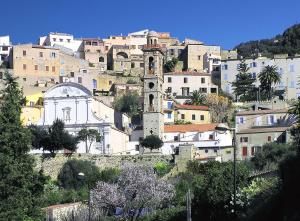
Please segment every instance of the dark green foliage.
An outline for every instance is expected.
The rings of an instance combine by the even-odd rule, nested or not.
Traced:
[[[189,124],[193,124],[189,121],[187,121],[180,119],[179,120],[175,120],[174,124],[177,125],[182,125]]]
[[[294,55],[298,53],[300,53],[300,24],[297,24],[285,30],[283,34],[270,39],[266,39],[246,42],[247,43],[242,43],[234,48],[238,50],[238,54],[244,57],[244,58],[257,57],[258,53],[262,54],[264,56],[268,56],[270,57],[275,54],[285,54]]]
[[[248,101],[255,100],[256,97],[255,88],[254,84],[255,80],[249,72],[249,68],[245,62],[245,60],[242,60],[238,68],[239,73],[236,76],[236,81],[235,81],[231,83],[234,89],[234,93],[236,97],[239,101]]]
[[[262,146],[262,150],[256,153],[255,154],[255,155],[251,160],[256,170],[262,170],[277,169],[280,162],[284,159],[289,155],[292,155],[296,153],[294,146],[292,146],[288,144],[268,143]]]
[[[78,141],[78,139],[67,132],[64,128],[64,122],[58,119],[53,122],[53,124],[48,129],[44,129],[40,127],[34,126],[30,126],[30,129],[33,135],[33,137],[32,146],[37,149],[44,148],[42,149],[48,151],[54,156],[57,151],[60,150],[66,149],[71,151],[75,151]]]
[[[191,100],[189,102],[188,100],[188,104],[193,105],[204,105],[205,101],[205,94],[204,94],[199,91],[196,90],[192,92]]]
[[[269,100],[273,98],[274,92],[272,85],[280,83],[281,77],[277,70],[278,68],[275,66],[270,66],[268,65],[263,68],[263,70],[259,73],[258,77],[260,81],[260,83],[261,93],[266,95],[266,96]]]
[[[164,66],[165,72],[165,73],[169,72],[173,72],[175,69],[177,62],[178,64],[178,59],[176,58],[172,58],[172,60],[166,62]]]
[[[155,211],[155,213],[144,217],[139,218],[139,220],[144,221],[181,221],[186,220],[186,208],[184,207],[176,207],[172,208],[169,208]]]
[[[194,161],[189,163],[188,164],[188,173],[183,175],[182,181],[178,183],[176,189],[180,192],[177,192],[177,200],[182,202],[184,194],[182,191],[184,191],[189,188],[193,191],[192,210],[193,220],[231,220],[231,217],[229,213],[224,207],[229,204],[233,191],[233,163],[229,162],[221,163],[214,161],[203,164],[204,163]],[[237,186],[242,187],[246,185],[249,172],[248,167],[241,163],[237,163]]]
[[[117,168],[105,168],[107,169],[103,169],[100,173],[98,181],[99,180],[100,180],[107,183],[116,183],[118,179],[120,174],[120,170]]]
[[[148,148],[152,151],[154,149],[159,149],[161,146],[162,148],[163,142],[158,136],[154,135],[150,135],[148,136],[142,140],[140,144],[142,144],[140,145],[146,148]]]
[[[100,171],[99,170],[92,162],[84,160],[79,160],[73,159],[66,162],[61,169],[59,174],[58,177],[58,181],[60,186],[66,189],[73,189],[77,190],[82,188],[85,187],[93,187],[100,175]],[[80,176],[79,173],[83,173],[84,175],[85,176]]]
[[[43,192],[43,187],[46,180],[41,171],[37,173],[34,169],[34,158],[28,154],[30,149],[31,139],[30,131],[22,126],[20,120],[21,108],[22,92],[19,88],[16,79],[6,72],[4,80],[6,85],[5,89],[1,91],[0,122],[0,220],[24,220],[32,218],[33,219],[38,220],[41,214],[40,207],[40,197]]]
[[[139,114],[141,109],[139,101],[139,97],[137,93],[129,93],[125,94],[120,97],[116,98],[116,99],[113,105],[116,110],[121,112],[126,113],[130,116],[135,116]]]
[[[130,79],[125,83],[130,84],[137,84],[137,81],[133,79]]]

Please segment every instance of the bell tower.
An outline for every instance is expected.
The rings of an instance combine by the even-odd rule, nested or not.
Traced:
[[[162,51],[160,47],[157,43],[158,39],[158,34],[153,31],[149,31],[147,38],[147,45],[145,45],[143,49],[144,55],[144,70],[143,81],[144,87],[143,91],[144,97],[143,123],[144,138],[152,134],[158,136],[162,139],[163,138],[164,126],[163,101],[163,91],[162,87],[163,83],[163,60],[164,56]]]

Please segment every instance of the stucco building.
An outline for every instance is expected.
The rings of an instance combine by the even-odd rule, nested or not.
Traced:
[[[12,47],[12,43],[10,41],[10,37],[8,36],[0,36],[0,66],[4,61],[8,61],[8,57],[10,53]]]

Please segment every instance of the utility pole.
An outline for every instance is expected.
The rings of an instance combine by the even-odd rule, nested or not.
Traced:
[[[190,189],[189,189],[186,195],[186,202],[187,216],[187,221],[192,221],[191,214],[191,196]]]

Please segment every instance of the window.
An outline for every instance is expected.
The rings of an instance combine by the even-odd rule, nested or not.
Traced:
[[[61,43],[62,41],[63,43],[63,39],[59,39]]]
[[[167,105],[168,109],[172,109],[173,104],[171,104],[173,103],[169,101],[168,103],[167,101]]]
[[[74,77],[74,72],[70,72],[70,76],[73,77]]]
[[[112,81],[109,81],[109,85],[112,85]]]
[[[188,78],[186,77],[184,77],[184,83],[188,83]]]
[[[26,66],[27,68],[26,64],[23,64],[23,70],[26,70]]]
[[[50,57],[52,58],[56,58],[56,53],[55,52],[51,52]]]
[[[2,51],[8,51],[8,46],[2,46]]]
[[[181,119],[185,119],[185,114],[181,114]]]
[[[71,108],[65,108],[64,107],[63,112],[64,121],[69,122],[71,119],[71,114],[70,116]]]
[[[226,64],[223,65],[223,70],[228,70],[228,65]]]
[[[201,83],[205,83],[205,78],[201,78]]]
[[[198,59],[199,60],[201,60],[201,56],[199,54]]]
[[[248,142],[248,137],[240,137],[240,141],[241,143],[246,142]]]
[[[35,70],[38,70],[38,65],[35,65]]]
[[[35,103],[32,101],[30,101],[29,106],[33,107]]]
[[[168,87],[167,90],[168,93],[171,93],[172,91],[172,87]]]
[[[83,73],[87,73],[87,70],[82,70]]]
[[[99,57],[99,62],[104,62],[104,57]]]
[[[228,80],[228,74],[226,72],[224,75],[224,80]]]
[[[242,154],[245,158],[247,155],[247,146],[243,146],[245,147],[242,147]]]
[[[172,78],[170,77],[168,77],[168,83],[171,83],[172,82]]]
[[[23,56],[26,56],[26,50],[23,50]]]
[[[174,49],[170,49],[170,55],[174,55]]]
[[[271,125],[275,124],[275,116],[273,115],[269,115],[268,118],[268,124]]]
[[[56,38],[53,38],[53,41],[56,42]]]
[[[43,52],[39,52],[39,57],[43,57]]]
[[[270,143],[272,141],[272,137],[270,136],[269,135],[267,139]]]
[[[217,153],[218,151],[218,149],[214,149],[214,153]]]
[[[144,68],[144,63],[140,63],[140,68]]]
[[[252,73],[252,78],[255,79],[256,79],[256,73],[254,73],[256,72]]]
[[[78,77],[78,83],[82,83],[82,77]]]
[[[70,43],[70,39],[67,39],[67,42]]]
[[[182,96],[189,96],[189,87],[182,87]]]
[[[131,68],[135,68],[135,63],[133,62],[131,62]]]
[[[92,81],[93,85],[93,89],[96,89],[97,87],[97,80],[93,79]]]
[[[255,62],[253,62],[252,65],[252,67],[257,67],[257,63]]]
[[[203,93],[207,93],[207,88],[200,88],[200,91]]]
[[[212,134],[209,135],[209,140],[214,140],[214,135]]]
[[[243,124],[244,122],[244,117],[238,117],[238,122],[237,120],[238,124]]]
[[[179,141],[179,140],[178,136],[174,136],[174,141]]]
[[[168,113],[167,114],[167,118],[170,119],[172,118],[172,113],[170,112]]]
[[[195,114],[192,114],[192,120],[195,120],[196,119]]]
[[[106,52],[109,48],[109,46],[105,46],[105,47]]]
[[[46,71],[49,71],[49,66],[47,66],[45,67]]]
[[[200,120],[203,121],[204,121],[204,115],[200,115]]]
[[[55,66],[52,66],[52,72],[55,72]]]
[[[294,72],[294,65],[292,63],[290,66],[290,72]]]
[[[208,149],[205,149],[205,153],[208,153]]]
[[[23,80],[25,83],[27,79],[25,78],[23,78]]]

